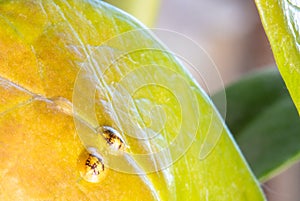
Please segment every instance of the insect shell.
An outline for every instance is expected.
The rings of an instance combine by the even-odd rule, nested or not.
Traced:
[[[95,148],[89,146],[88,150],[84,151],[79,157],[79,169],[80,175],[85,181],[93,183],[99,183],[105,176],[107,171],[105,168],[102,158],[97,152]],[[104,138],[112,151],[117,151],[121,150],[124,151],[126,147],[124,141],[116,130],[111,127],[107,126],[103,126],[98,129],[98,131]]]
[[[126,146],[123,139],[122,140],[121,136],[118,131],[117,131],[111,127],[107,126],[103,126],[99,128],[99,134],[100,132],[112,150],[116,151],[120,150],[125,152]]]
[[[103,162],[100,156],[96,155],[97,154],[92,154],[85,151],[79,158],[80,171],[80,175],[85,181],[93,183],[98,183],[105,177],[106,173],[107,170],[106,170]]]

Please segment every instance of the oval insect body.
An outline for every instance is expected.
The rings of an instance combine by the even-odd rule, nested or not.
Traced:
[[[112,150],[116,151],[120,150],[124,151],[126,148],[125,142],[124,141],[118,131],[109,126],[103,126],[99,128],[99,133],[101,133]]]
[[[103,173],[105,169],[104,170],[104,165],[102,161],[102,160],[95,156],[91,154],[89,154],[89,156],[87,160],[86,159],[85,167],[86,171],[84,175],[83,176],[84,179],[90,182],[97,183],[99,182],[101,178],[101,174]]]
[[[85,152],[80,156],[79,161],[80,171],[79,169],[80,175],[85,181],[93,183],[99,183],[104,177],[106,173],[106,170],[103,162],[101,158],[98,156],[88,153]]]

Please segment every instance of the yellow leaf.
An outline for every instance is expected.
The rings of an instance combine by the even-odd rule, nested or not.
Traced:
[[[0,200],[241,200],[265,200],[258,184],[228,133],[216,111],[206,96],[193,81],[173,56],[167,53],[157,40],[147,31],[126,32],[144,27],[127,15],[102,2],[94,1],[52,1],[33,0],[29,1],[0,1],[0,8],[0,160]],[[127,35],[118,35],[127,32],[130,40],[123,40]],[[102,128],[113,128],[108,133]],[[146,49],[139,49],[140,45]],[[117,145],[124,143],[123,147]]]

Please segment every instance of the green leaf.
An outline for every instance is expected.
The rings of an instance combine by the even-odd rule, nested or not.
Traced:
[[[299,1],[295,0],[256,0],[256,2],[261,18],[264,27],[267,35],[271,44],[272,49],[280,72],[285,82],[298,111],[300,113],[300,68],[300,23],[300,6]]]
[[[279,72],[274,69],[268,69],[268,70],[252,74],[226,88],[227,106],[226,122],[230,129],[233,133],[242,151],[257,177],[263,182],[295,162],[300,159],[300,120],[295,107],[290,97]],[[220,94],[216,94],[213,99],[219,109],[221,106],[218,102]]]
[[[123,10],[128,13],[129,13],[135,17],[148,27],[152,27],[155,21],[160,5],[160,0],[143,1],[139,0],[125,0],[127,1],[119,0],[105,0],[105,2],[107,2]]]
[[[17,200],[21,197],[25,200],[134,200],[207,200],[230,201],[265,200],[258,183],[207,95],[201,90],[174,56],[164,48],[154,36],[133,18],[117,9],[101,1],[66,0],[32,0],[28,1],[0,1],[0,90],[1,94],[0,133],[0,154],[1,158],[0,175],[0,200]],[[78,171],[87,169],[80,153],[87,151],[103,160],[107,171],[100,183],[87,183]],[[115,128],[128,146],[124,152],[110,151],[110,145],[118,142],[117,138],[110,137],[110,143],[106,142],[101,133],[100,126],[110,126]],[[131,168],[137,172],[130,172],[125,166]],[[161,149],[165,155],[159,155]],[[95,170],[92,176],[98,176]],[[177,154],[181,157],[173,157]]]

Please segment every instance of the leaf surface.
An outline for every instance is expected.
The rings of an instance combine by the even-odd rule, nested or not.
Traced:
[[[269,69],[264,71],[254,73],[227,87],[225,91],[227,100],[227,105],[226,122],[233,134],[242,151],[253,170],[255,174],[261,181],[265,181],[287,167],[299,160],[300,154],[300,140],[296,140],[300,138],[300,120],[295,107],[292,101],[284,83],[278,71],[274,69]],[[216,94],[213,98],[218,107],[218,101],[220,94]]]
[[[280,72],[285,82],[293,101],[297,109],[300,113],[300,84],[300,37],[299,33],[300,25],[300,8],[299,1],[295,0],[256,0],[256,4],[260,14],[263,25],[270,42],[275,58],[277,64]]]
[[[2,161],[0,168],[0,200],[16,200],[21,197],[25,200],[75,200],[145,200],[264,200],[261,189],[209,99],[193,81],[177,61],[152,35],[133,19],[122,12],[102,2],[94,1],[0,1],[0,58],[1,96],[0,131],[0,153]],[[101,183],[89,183],[83,180],[79,173],[81,158],[91,145],[109,167]],[[103,125],[112,127],[119,131],[127,146],[126,153],[115,156],[107,151],[109,146],[99,134],[97,129]],[[135,169],[139,174],[126,174]],[[92,107],[87,97],[93,97]],[[111,160],[114,156],[119,160]],[[128,32],[137,29],[141,31]]]

